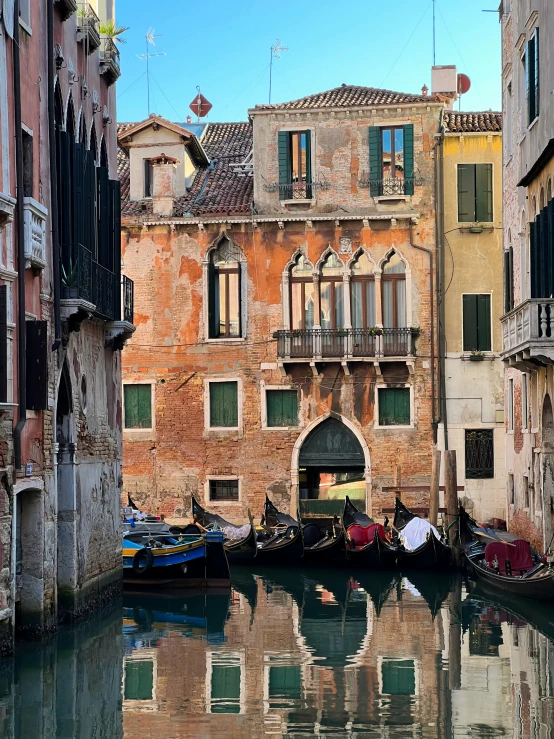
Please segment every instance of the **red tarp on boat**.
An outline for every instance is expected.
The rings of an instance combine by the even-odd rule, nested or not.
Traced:
[[[527,571],[533,567],[533,562],[529,542],[519,539],[517,539],[509,544],[502,542],[492,542],[486,545],[485,556],[488,565],[492,567],[496,554],[499,570],[502,574],[506,574],[506,559],[510,561],[513,575],[519,575],[523,571]]]
[[[356,549],[362,548],[368,544],[373,542],[376,530],[378,533],[380,538],[384,541],[386,541],[386,537],[384,529],[382,525],[378,523],[373,523],[365,528],[358,524],[354,524],[347,528],[347,532],[350,540]]]

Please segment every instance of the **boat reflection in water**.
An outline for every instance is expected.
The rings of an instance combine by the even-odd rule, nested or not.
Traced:
[[[291,571],[258,568],[233,572],[232,592],[159,595],[126,594],[121,607],[80,627],[64,631],[47,644],[22,647],[15,659],[0,662],[0,736],[20,739],[62,736],[140,739],[147,737],[205,737],[319,736],[338,737],[492,737],[551,738],[554,721],[554,616],[540,604],[494,601],[476,589],[468,592],[459,577],[390,572]]]

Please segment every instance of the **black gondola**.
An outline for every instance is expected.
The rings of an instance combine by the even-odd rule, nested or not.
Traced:
[[[298,562],[303,558],[304,548],[301,527],[297,521],[287,514],[280,513],[267,496],[264,507],[264,518],[266,525],[271,531],[265,531],[258,537],[257,548],[257,563],[261,565],[279,565]]]
[[[304,548],[303,565],[310,566],[316,566],[333,564],[340,565],[345,564],[346,556],[344,540],[344,530],[337,519],[333,521],[328,529],[322,529],[314,522],[310,522],[301,526],[301,531]],[[287,514],[281,513],[266,495],[266,500],[264,512],[264,518],[267,525],[272,528],[279,527],[298,526],[298,521]]]
[[[452,560],[452,555],[450,546],[430,532],[426,540],[418,547],[411,551],[400,546],[398,550],[398,564],[401,569],[408,569],[412,568],[424,570],[446,570],[450,567]],[[394,528],[401,532],[410,521],[418,517],[409,510],[400,500],[396,497],[394,520]]]
[[[224,546],[229,564],[240,564],[247,563],[253,560],[257,556],[256,533],[249,510],[250,526],[248,534],[243,538],[238,540],[228,539],[224,539]],[[208,528],[214,525],[221,529],[229,528],[236,529],[239,528],[216,514],[212,514],[205,510],[196,500],[192,495],[192,511],[194,520],[204,528]],[[194,525],[194,523],[184,528],[184,533],[192,533]]]
[[[377,524],[367,515],[358,511],[347,495],[342,516],[342,522],[345,538],[346,556],[353,566],[375,569],[393,567],[397,564],[398,548],[387,541],[384,537]],[[367,530],[370,526],[375,526],[372,540],[361,546],[357,545],[353,539],[353,531],[349,531],[350,526],[357,526]]]
[[[491,539],[495,537],[494,532],[488,532],[477,524],[467,513],[464,508],[460,506],[459,518],[460,534],[460,540],[464,545],[464,554],[469,572],[484,586],[511,596],[541,600],[554,600],[554,567],[539,560],[526,573],[509,575],[498,572],[487,564],[485,558],[485,545],[482,540],[477,541],[476,532],[482,532]]]

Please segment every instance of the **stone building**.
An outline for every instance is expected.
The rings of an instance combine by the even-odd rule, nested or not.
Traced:
[[[124,487],[143,507],[177,517],[189,514],[191,493],[230,518],[245,518],[248,506],[259,516],[266,492],[287,511],[339,512],[342,504],[328,482],[360,481],[360,505],[376,512],[393,503],[393,494],[381,492],[401,475],[402,484],[428,485],[431,453],[438,417],[436,310],[432,277],[435,267],[435,176],[434,141],[447,96],[403,93],[346,85],[295,101],[250,109],[248,123],[173,124],[157,116],[119,128],[124,268],[135,282],[137,332],[124,355]]]
[[[500,357],[501,345],[500,318],[503,312],[502,253],[502,114],[444,111],[441,130],[440,155],[443,188],[442,199],[442,255],[439,280],[445,314],[440,318],[445,340],[445,405],[442,410],[439,435],[441,446],[457,450],[458,482],[464,486],[465,505],[477,520],[486,521],[494,517],[506,519],[504,397],[504,365]]]
[[[504,130],[503,145],[504,172],[503,199],[505,271],[505,303],[502,321],[503,348],[502,355],[506,365],[505,399],[506,403],[506,434],[507,504],[510,529],[530,540],[540,550],[551,547],[554,530],[554,423],[552,408],[553,392],[554,338],[551,331],[552,296],[554,292],[552,252],[554,244],[552,226],[554,215],[553,185],[554,171],[554,97],[550,94],[554,86],[554,73],[551,50],[554,37],[554,17],[551,4],[545,0],[504,1],[500,7],[502,29]]]
[[[120,199],[116,159],[115,82],[120,75],[119,53],[112,39],[99,34],[100,18],[113,17],[113,3],[102,0],[81,4],[79,14],[75,0],[5,3],[0,38],[0,114],[2,178],[0,200],[0,403],[0,448],[2,453],[0,615],[4,643],[9,646],[14,628],[40,632],[54,628],[58,619],[78,613],[120,578],[121,390],[120,348],[132,329],[132,283],[125,281],[128,299],[122,316],[119,225]]]

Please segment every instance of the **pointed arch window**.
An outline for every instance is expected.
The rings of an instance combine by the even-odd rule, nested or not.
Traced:
[[[320,292],[320,305],[321,319],[320,324],[322,329],[335,329],[344,327],[344,284],[343,280],[344,264],[335,253],[331,252],[326,258],[321,267]]]
[[[397,253],[393,253],[385,264],[382,273],[382,304],[383,324],[384,328],[405,328],[407,324],[406,295],[406,266]]]
[[[240,249],[225,237],[211,253],[208,268],[209,282],[208,286],[209,298],[209,338],[241,338],[241,276]]]
[[[361,252],[352,264],[351,271],[351,305],[352,327],[365,329],[376,325],[375,284],[375,278],[373,265],[365,252]]]
[[[290,284],[291,298],[290,302],[291,318],[291,328],[294,330],[304,330],[313,328],[314,324],[314,310],[315,306],[314,297],[313,269],[310,263],[302,253],[296,259],[290,273]]]

